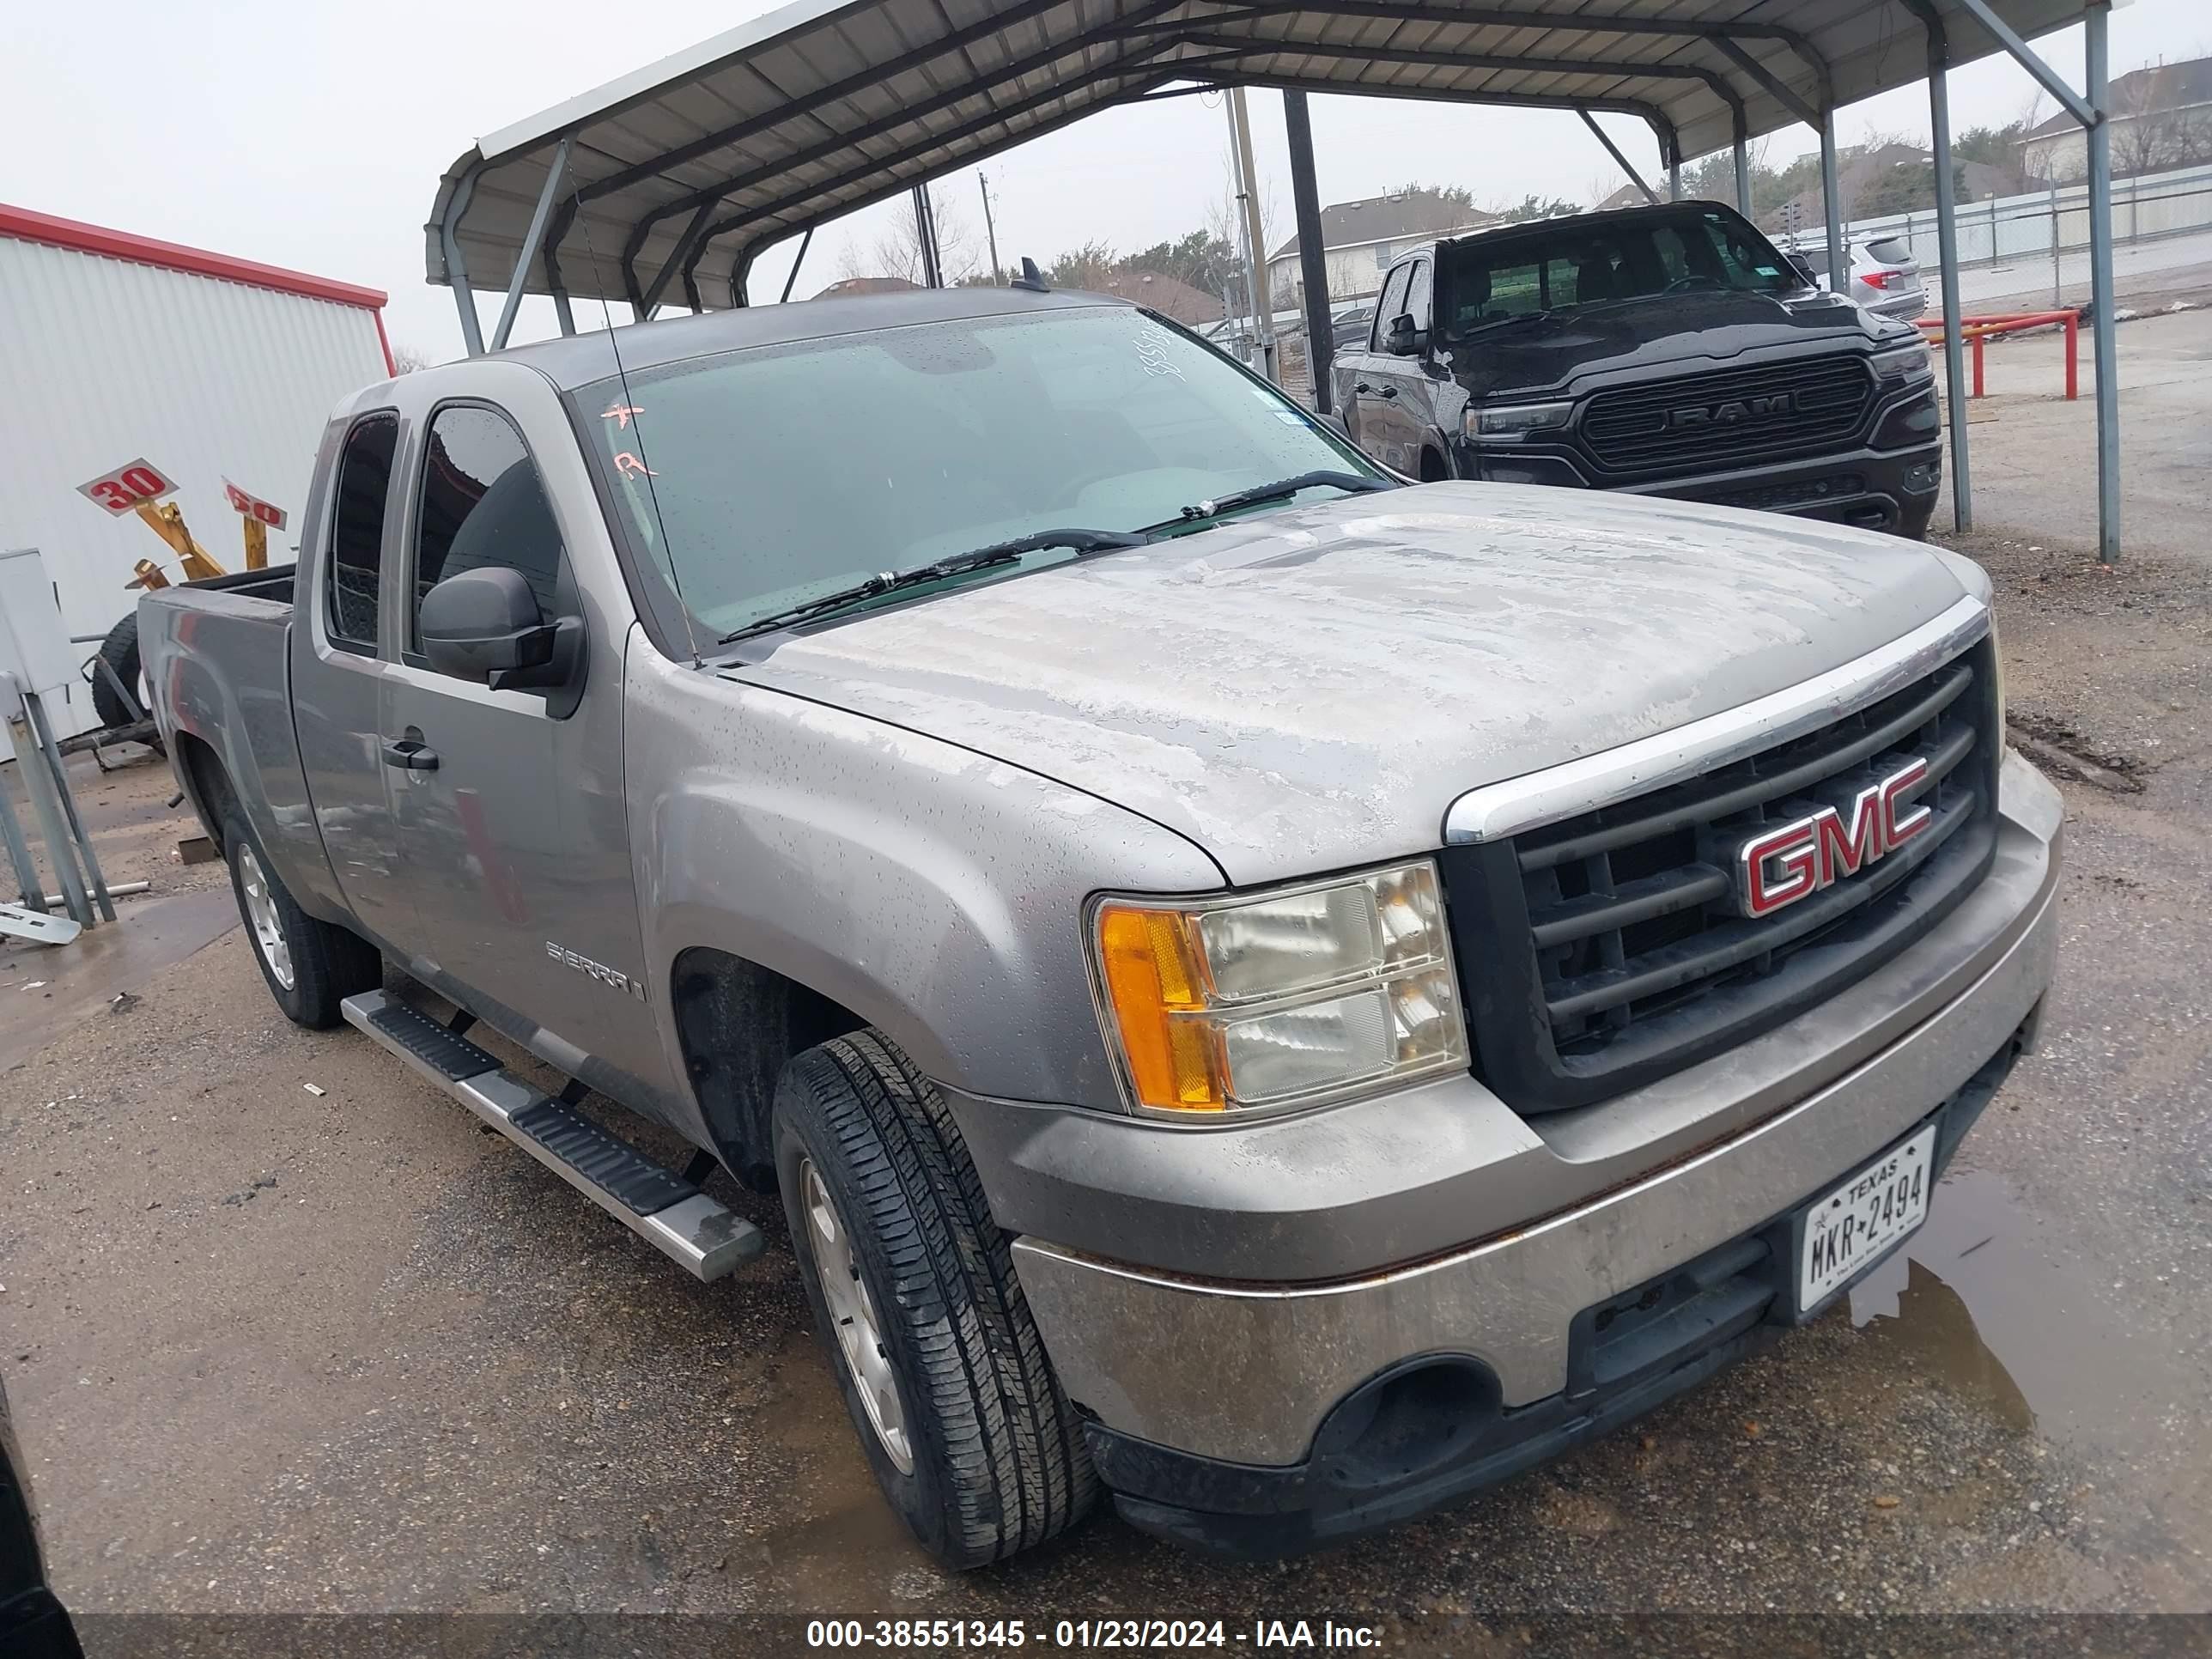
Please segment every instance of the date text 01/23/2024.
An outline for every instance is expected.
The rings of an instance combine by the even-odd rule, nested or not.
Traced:
[[[1030,1646],[1049,1649],[1151,1650],[1201,1648],[1378,1650],[1382,1632],[1372,1626],[1329,1620],[1257,1620],[1244,1626],[1219,1620],[1124,1618],[1041,1620],[930,1619],[885,1620],[818,1620],[809,1621],[805,1637],[809,1648],[875,1649],[928,1653],[1008,1652]]]

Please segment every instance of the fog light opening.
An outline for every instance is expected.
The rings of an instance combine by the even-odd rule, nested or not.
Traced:
[[[1316,1437],[1315,1471],[1330,1487],[1355,1490],[1399,1485],[1465,1458],[1500,1416],[1502,1394],[1496,1378],[1482,1363],[1462,1356],[1410,1361],[1362,1385],[1334,1408]]]

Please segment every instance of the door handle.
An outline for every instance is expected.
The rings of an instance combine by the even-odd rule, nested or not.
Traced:
[[[1368,395],[1371,393],[1372,390],[1371,386],[1366,382],[1355,383],[1354,391],[1356,395]]]
[[[440,758],[434,750],[419,740],[404,739],[387,743],[383,747],[383,762],[388,766],[409,771],[426,771],[437,769]]]
[[[1387,399],[1395,399],[1398,395],[1397,390],[1395,386],[1386,386],[1382,388],[1379,395]]]

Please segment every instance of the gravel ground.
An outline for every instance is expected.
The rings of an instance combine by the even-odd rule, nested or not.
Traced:
[[[0,1079],[0,1361],[33,1466],[55,1576],[98,1652],[766,1651],[801,1639],[794,1624],[592,1623],[621,1611],[724,1617],[1223,1618],[1233,1647],[1257,1619],[1329,1616],[1401,1652],[1945,1650],[2193,1651],[2206,1623],[2049,1622],[2049,1613],[2141,1614],[2212,1609],[2212,1024],[2208,674],[2212,571],[2145,559],[2103,574],[2076,553],[1994,538],[1961,544],[1996,575],[2013,720],[2048,759],[2070,766],[2063,971],[2043,1042],[1969,1139],[1922,1236],[1845,1307],[1623,1432],[1443,1516],[1313,1559],[1255,1569],[1194,1559],[1099,1516],[1064,1542],[998,1571],[947,1576],[910,1549],[874,1490],[811,1335],[774,1206],[737,1200],[772,1236],[767,1256],[717,1286],[699,1286],[354,1033],[301,1033],[276,1013],[237,931],[134,985],[135,1004],[82,1013]],[[153,859],[181,828],[158,811],[167,772],[149,763],[108,781],[146,863],[186,887],[207,879]],[[534,1614],[552,1623],[284,1622],[267,1614]]]

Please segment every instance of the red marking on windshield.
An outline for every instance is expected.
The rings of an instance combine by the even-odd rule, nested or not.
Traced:
[[[618,474],[653,477],[658,475],[654,471],[647,467],[639,457],[629,452],[619,452],[614,455],[614,465]]]
[[[630,423],[630,417],[643,412],[641,407],[624,404],[618,402],[602,413],[602,418],[616,419],[619,428],[625,429]]]

